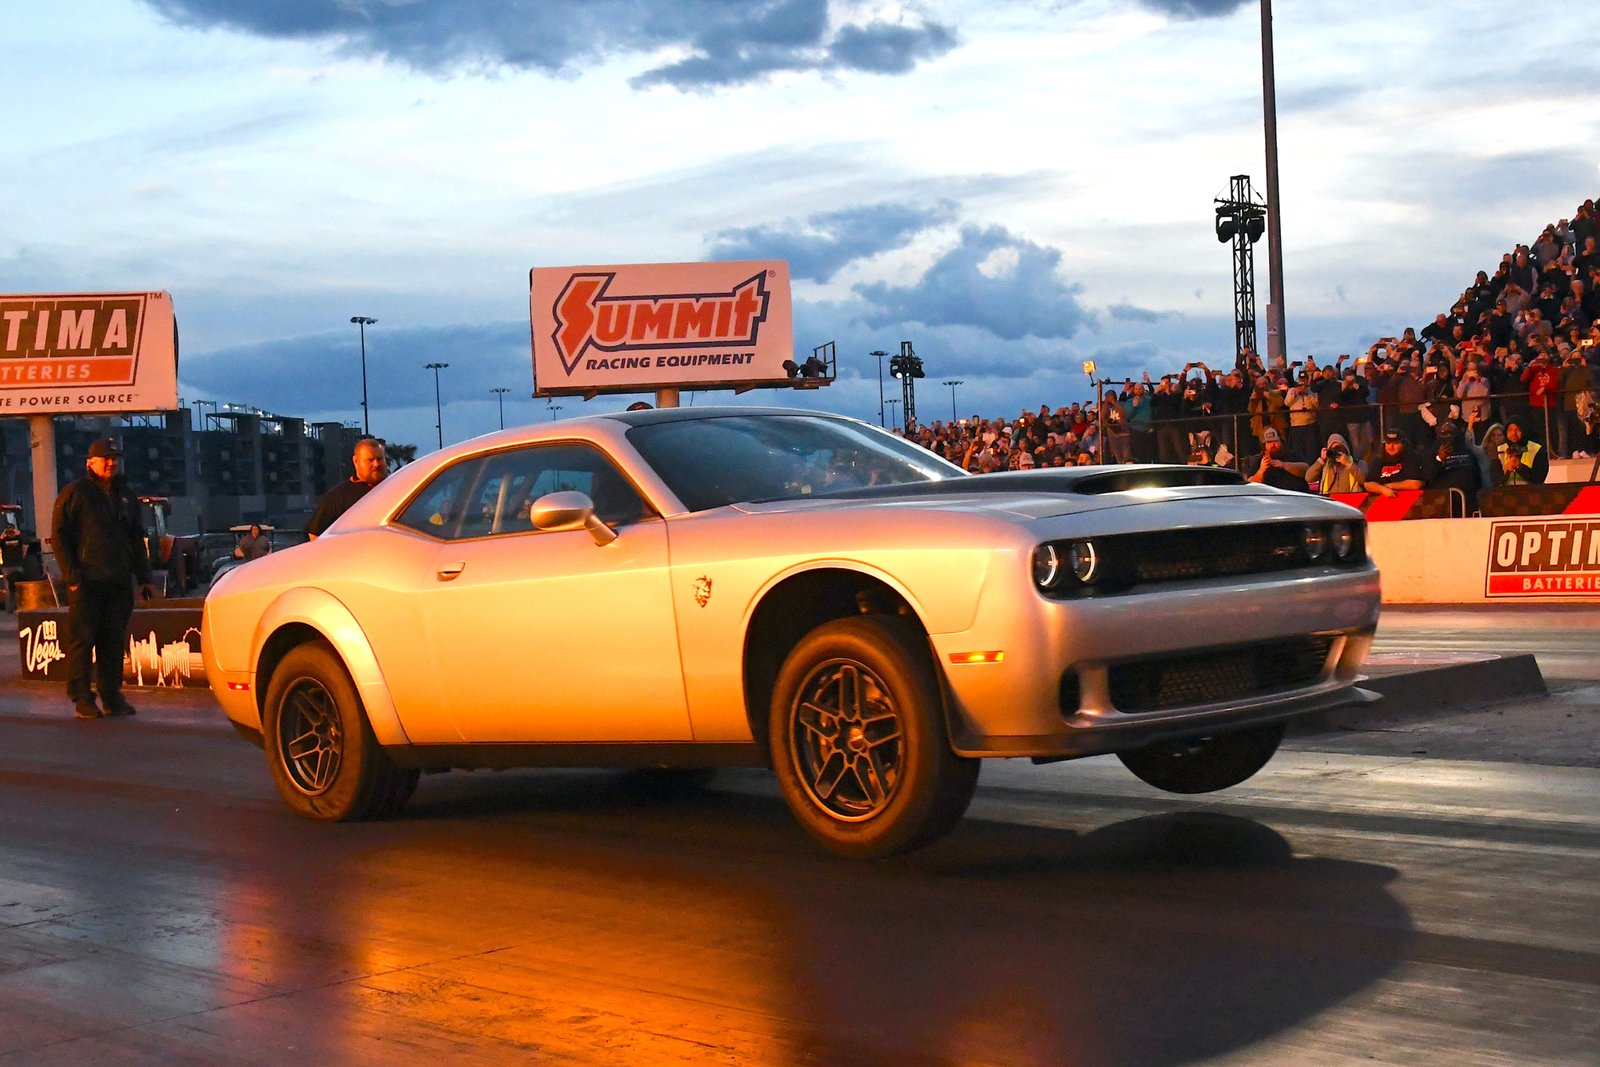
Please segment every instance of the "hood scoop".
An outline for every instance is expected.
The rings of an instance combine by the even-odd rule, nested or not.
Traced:
[[[949,496],[1033,494],[1068,494],[1095,496],[1133,491],[1212,486],[1238,486],[1246,483],[1242,475],[1228,468],[1170,465],[1109,466],[1087,467],[997,473],[944,479],[933,482],[863,488],[825,495],[832,499],[857,499],[922,498]]]

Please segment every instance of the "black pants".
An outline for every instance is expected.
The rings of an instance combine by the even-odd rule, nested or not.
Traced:
[[[134,605],[131,581],[120,583],[83,582],[70,595],[65,637],[63,644],[69,698],[75,703],[91,700],[91,656],[93,665],[94,687],[104,705],[113,706],[120,700],[127,629]]]

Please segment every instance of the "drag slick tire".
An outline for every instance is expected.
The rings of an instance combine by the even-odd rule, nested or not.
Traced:
[[[303,817],[323,821],[354,821],[385,818],[397,813],[416,789],[419,771],[397,769],[377,743],[353,683],[336,654],[324,643],[307,643],[290,651],[274,670],[267,691],[263,720],[264,749],[274,784],[289,807]]]
[[[1169,792],[1187,794],[1212,792],[1239,784],[1256,774],[1274,755],[1284,735],[1284,723],[1272,723],[1221,734],[1166,743],[1118,754],[1118,758],[1136,776],[1148,784]]]
[[[768,722],[773,767],[788,805],[804,829],[831,852],[850,858],[874,858],[909,851],[942,836],[961,818],[974,792],[980,764],[952,753],[926,639],[909,621],[893,616],[868,615],[827,622],[803,637],[786,658],[776,680]]]

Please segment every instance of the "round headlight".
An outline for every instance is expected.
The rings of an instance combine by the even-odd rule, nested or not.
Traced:
[[[1329,546],[1329,538],[1326,529],[1319,525],[1306,525],[1302,531],[1302,541],[1307,557],[1312,560],[1320,559],[1327,551]]]
[[[1061,555],[1054,544],[1047,543],[1036,547],[1032,555],[1032,573],[1035,584],[1041,589],[1050,589],[1055,587],[1062,577],[1063,572]]]
[[[1068,562],[1074,576],[1079,583],[1086,584],[1093,582],[1098,575],[1098,555],[1091,541],[1078,541],[1071,544],[1068,550]]]
[[[1335,523],[1331,528],[1331,537],[1334,554],[1337,559],[1344,560],[1349,558],[1355,546],[1355,536],[1352,526],[1347,523]]]

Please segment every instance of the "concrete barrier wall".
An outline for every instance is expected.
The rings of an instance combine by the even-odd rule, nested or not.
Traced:
[[[1391,604],[1560,603],[1600,603],[1600,519],[1575,517],[1549,516],[1542,517],[1418,520],[1370,523],[1367,529],[1369,552],[1381,571],[1383,602]]]

